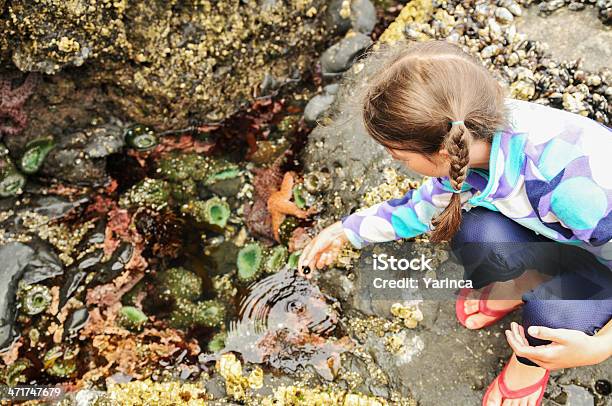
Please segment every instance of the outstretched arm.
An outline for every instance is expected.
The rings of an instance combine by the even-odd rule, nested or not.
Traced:
[[[415,190],[411,190],[399,199],[394,199],[380,203],[369,208],[356,212],[341,221],[347,238],[356,248],[360,248],[370,243],[383,242],[414,237],[431,230],[431,220],[445,209],[450,200],[452,193],[449,185],[443,184],[440,178],[430,178]],[[474,193],[467,183],[462,194],[462,201],[469,199]]]
[[[355,248],[360,248],[369,243],[390,241],[401,238],[408,238],[416,236],[430,230],[431,219],[445,208],[452,195],[450,185],[445,185],[437,178],[432,178],[422,184],[418,189],[409,191],[402,198],[389,200],[360,211],[346,217],[340,222],[335,223],[325,229],[310,242],[300,257],[298,267],[301,272],[304,266],[316,269],[329,265],[334,261],[343,245],[349,240]],[[462,201],[466,200],[472,196],[472,190],[467,184],[462,195]]]

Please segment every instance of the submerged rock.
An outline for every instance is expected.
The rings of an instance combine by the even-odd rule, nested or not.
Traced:
[[[85,129],[75,132],[66,132],[55,138],[55,147],[49,152],[40,169],[40,174],[46,176],[71,183],[101,185],[108,180],[105,157],[122,149],[124,145],[122,130],[118,125],[110,124],[103,126]]]
[[[36,251],[26,266],[24,274],[21,280],[22,283],[28,285],[35,284],[55,277],[63,274],[64,270],[63,264],[59,257],[54,251],[52,246],[48,243],[35,237],[29,245]]]
[[[14,324],[15,320],[15,300],[18,283],[21,278],[28,263],[36,253],[33,249],[25,244],[17,242],[12,242],[7,244],[0,246],[0,276],[2,283],[0,283],[0,350],[7,349],[14,341],[19,336]]]
[[[324,76],[337,76],[350,68],[354,61],[366,48],[372,44],[370,37],[361,33],[349,33],[347,36],[332,46],[323,53],[320,58],[322,70]]]
[[[338,84],[331,84],[324,87],[324,91],[322,94],[314,96],[307,104],[304,110],[304,121],[311,126],[316,124],[318,119],[329,109],[335,100],[335,96],[338,89]]]

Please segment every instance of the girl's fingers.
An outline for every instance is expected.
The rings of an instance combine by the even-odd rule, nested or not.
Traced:
[[[529,346],[524,344],[510,331],[506,331],[506,335],[508,343],[514,351],[516,355],[527,358],[539,365],[543,362],[548,362],[552,360],[553,354],[551,354],[551,348],[546,346],[534,347]]]
[[[303,251],[303,252],[299,259],[301,262],[302,267],[307,266],[309,266],[313,265],[312,261],[313,257],[317,252],[315,249],[320,240],[320,237],[317,237],[307,245]]]
[[[564,343],[570,340],[575,331],[564,329],[553,329],[545,327],[535,326],[531,326],[528,330],[529,334],[534,337],[559,343]]]
[[[325,252],[321,254],[317,262],[317,268],[319,269],[325,267],[327,261],[329,257],[329,253]]]
[[[322,252],[324,252],[326,248],[328,245],[328,241],[324,239],[317,239],[317,240],[309,252],[305,262],[308,264],[315,264],[315,258],[319,256]]]
[[[303,250],[298,260],[298,269],[301,273],[303,267],[308,265],[306,258],[309,252],[314,241],[311,241]]]
[[[523,327],[521,325],[520,330],[521,328],[521,334],[520,338],[522,341],[523,345],[528,346],[530,345],[528,341],[525,336]]]

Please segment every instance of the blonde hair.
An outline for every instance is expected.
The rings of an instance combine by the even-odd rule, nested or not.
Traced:
[[[454,190],[460,191],[467,174],[470,144],[474,139],[491,141],[495,131],[507,125],[507,113],[504,101],[504,90],[489,71],[479,62],[453,44],[443,41],[428,41],[411,43],[400,43],[387,50],[380,69],[372,76],[369,83],[365,86],[361,101],[364,124],[367,131],[375,140],[386,147],[420,153],[427,157],[443,149],[448,151],[450,158],[450,183]],[[461,202],[459,193],[454,193],[444,211],[433,220],[432,241],[449,240],[458,230],[461,220]]]

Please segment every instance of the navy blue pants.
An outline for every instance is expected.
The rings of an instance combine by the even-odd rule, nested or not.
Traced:
[[[530,345],[542,345],[550,343],[527,335],[527,328],[531,325],[578,330],[592,336],[612,319],[612,270],[597,260],[593,254],[579,247],[559,243],[539,235],[497,212],[482,208],[474,208],[468,212],[464,212],[460,229],[451,242],[451,248],[465,269],[464,279],[472,279],[474,288],[479,289],[492,283],[512,280],[527,270],[535,270],[548,276],[547,280],[534,289],[523,294],[522,323]],[[537,365],[530,360],[519,357],[520,362],[530,365]]]

